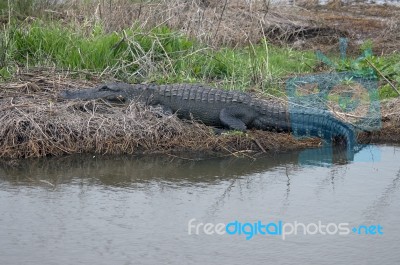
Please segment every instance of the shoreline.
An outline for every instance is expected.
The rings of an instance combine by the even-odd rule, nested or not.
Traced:
[[[225,135],[215,135],[209,127],[193,121],[183,121],[174,116],[166,115],[156,108],[133,104],[115,108],[103,101],[58,101],[58,91],[90,87],[109,81],[120,81],[128,83],[199,83],[279,98],[286,101],[285,81],[289,78],[335,71],[354,71],[368,77],[372,70],[378,78],[377,86],[379,97],[388,99],[380,102],[382,125],[381,131],[359,134],[360,142],[400,142],[400,80],[399,7],[361,4],[347,5],[335,0],[323,6],[307,1],[297,1],[295,6],[269,4],[265,1],[230,1],[226,3],[215,1],[134,2],[126,0],[117,0],[109,3],[102,1],[79,2],[69,1],[44,7],[39,5],[20,7],[8,2],[7,8],[3,7],[0,22],[4,29],[0,35],[0,158],[21,158],[80,153],[107,154],[124,154],[186,152],[210,152],[233,155],[249,152],[278,152],[320,146],[320,139],[297,140],[289,134],[258,131],[243,133],[231,132]],[[342,92],[350,90],[362,100],[360,112],[351,112],[349,116],[336,113],[336,106],[327,106],[337,118],[352,123],[351,116],[361,119],[367,114],[363,91],[349,79],[342,82],[331,96],[333,101],[339,101]],[[304,95],[313,94],[318,88],[311,83],[304,86]],[[345,37],[349,40],[348,45],[338,46]],[[321,59],[315,51],[327,56]]]
[[[316,147],[320,146],[320,139],[311,139],[297,140],[288,133],[278,133],[254,130],[247,133],[230,132],[224,135],[215,135],[211,128],[197,122],[180,120],[175,115],[169,116],[165,114],[159,109],[132,103],[119,107],[113,106],[101,100],[93,101],[62,101],[57,98],[57,94],[63,89],[90,87],[100,82],[81,81],[62,77],[55,72],[41,73],[22,73],[14,82],[8,82],[0,85],[0,122],[2,126],[0,130],[0,158],[8,159],[66,155],[83,153],[112,155],[167,154],[186,152],[202,154],[206,153],[238,156],[250,153],[281,152]],[[396,98],[381,103],[382,117],[382,131],[359,135],[359,140],[363,142],[387,142],[400,143],[400,99]]]

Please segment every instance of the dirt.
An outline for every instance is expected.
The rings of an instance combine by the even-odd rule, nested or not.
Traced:
[[[354,48],[358,48],[358,46],[367,40],[370,40],[373,44],[373,49],[376,54],[388,54],[400,51],[400,8],[395,6],[383,5],[359,4],[354,5],[342,5],[335,8],[331,8],[328,6],[317,6],[312,9],[316,18],[320,19],[325,24],[344,32],[347,32],[353,44]]]

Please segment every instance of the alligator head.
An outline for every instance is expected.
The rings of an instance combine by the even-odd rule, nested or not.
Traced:
[[[60,93],[59,96],[64,99],[73,99],[90,100],[97,99],[101,98],[111,102],[121,103],[125,103],[128,99],[128,90],[132,87],[128,84],[116,83],[111,83],[107,84],[104,84],[94,88],[72,91],[65,90]]]

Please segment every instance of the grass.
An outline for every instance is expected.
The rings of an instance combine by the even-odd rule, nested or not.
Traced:
[[[147,31],[134,26],[120,32],[106,33],[100,24],[96,25],[89,31],[73,25],[65,25],[55,22],[50,23],[40,21],[29,25],[21,26],[11,26],[2,35],[8,42],[8,48],[3,50],[3,62],[1,71],[3,79],[12,75],[12,65],[21,65],[28,68],[42,66],[50,66],[73,70],[87,70],[93,72],[102,73],[127,82],[151,82],[162,83],[195,82],[218,83],[226,88],[243,90],[250,87],[269,87],[272,81],[290,75],[310,72],[315,62],[315,55],[311,52],[302,52],[287,48],[281,48],[270,45],[265,41],[259,44],[241,48],[226,48],[213,49],[166,27],[160,27]]]
[[[377,56],[372,53],[373,44],[367,40],[365,45],[361,45],[360,55],[355,58],[350,58],[346,57],[345,59],[336,56],[331,59],[326,57],[320,53],[316,56],[319,58],[337,72],[341,72],[345,71],[352,72],[356,75],[362,77],[375,79],[380,82],[379,87],[379,95],[380,99],[392,98],[400,95],[399,91],[400,85],[400,54],[396,53],[382,56]]]
[[[77,71],[86,71],[104,78],[114,78],[127,82],[184,83],[207,83],[230,89],[244,90],[255,89],[280,96],[284,96],[284,81],[286,77],[312,73],[318,60],[312,51],[301,51],[285,46],[274,46],[265,39],[260,39],[257,44],[249,41],[247,46],[230,47],[222,45],[212,46],[166,26],[154,26],[149,29],[133,22],[131,26],[118,30],[109,30],[104,20],[95,20],[85,17],[82,21],[50,19],[44,15],[45,9],[39,7],[55,5],[52,0],[13,0],[10,9],[4,0],[0,4],[1,13],[5,15],[9,11],[18,14],[31,15],[37,13],[39,17],[33,23],[12,21],[0,30],[0,78],[4,80],[11,77],[21,67],[27,68],[36,67],[52,67]],[[399,87],[400,81],[400,58],[399,53],[384,57],[372,57],[368,58],[383,74],[388,80]],[[383,83],[380,92],[381,99],[397,96],[390,84]],[[352,65],[346,61],[338,70],[352,70]],[[370,66],[362,61],[357,67],[363,71]],[[373,43],[366,42],[364,49],[372,47]],[[331,58],[335,62],[339,58]]]

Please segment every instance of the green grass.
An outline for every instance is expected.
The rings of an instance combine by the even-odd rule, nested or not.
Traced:
[[[74,70],[87,70],[100,73],[104,72],[122,80],[132,82],[144,81],[161,83],[184,82],[217,82],[228,88],[243,89],[256,86],[266,86],[277,78],[311,71],[310,67],[315,63],[315,57],[312,52],[301,52],[290,49],[274,47],[265,42],[257,45],[245,48],[222,48],[215,50],[200,44],[193,40],[181,34],[164,27],[157,28],[150,31],[144,31],[134,27],[121,32],[105,33],[100,25],[95,26],[89,31],[85,31],[83,27],[53,23],[36,22],[34,24],[22,27],[11,26],[3,35],[9,42],[8,49],[2,51],[7,61],[0,72],[5,77],[6,65],[18,64],[26,67],[47,66],[54,66]]]
[[[352,72],[356,75],[361,77],[375,79],[380,81],[379,94],[380,99],[395,97],[399,96],[393,87],[393,85],[399,92],[400,88],[400,54],[396,53],[384,56],[377,56],[372,53],[373,43],[367,40],[366,44],[361,46],[360,56],[353,58],[348,58],[342,59],[338,57],[329,58],[322,55],[321,60],[328,65],[334,70],[339,72],[346,71]],[[317,56],[318,59],[320,56]]]
[[[228,89],[244,90],[254,88],[279,96],[285,94],[284,77],[299,75],[312,72],[317,59],[313,51],[299,51],[286,47],[276,47],[263,40],[258,44],[240,48],[234,48],[222,47],[218,49],[213,49],[197,42],[180,33],[173,31],[166,27],[160,27],[147,31],[134,26],[123,31],[109,33],[105,32],[100,24],[88,27],[82,25],[66,24],[48,21],[39,21],[29,25],[9,26],[0,32],[0,78],[5,79],[12,76],[16,65],[28,68],[35,67],[48,66],[72,70],[83,70],[114,77],[127,82],[179,83],[183,82],[196,83],[213,83]],[[400,54],[387,57],[376,57],[372,56],[368,58],[385,76],[395,84],[400,84]],[[390,86],[384,85],[380,90],[381,98],[393,97],[397,95]],[[362,72],[369,66],[361,60],[356,67]],[[351,65],[347,62],[340,64],[341,70],[352,70]],[[336,57],[332,61],[339,61]]]

